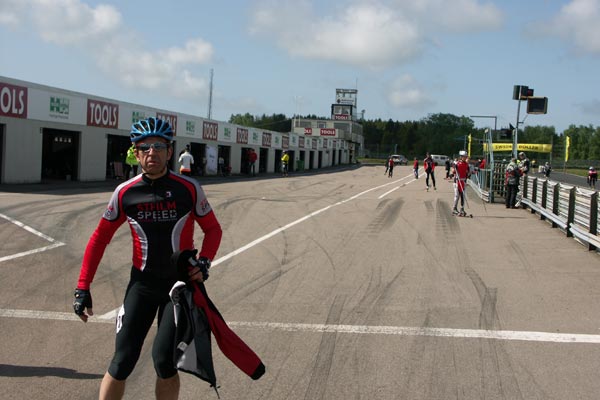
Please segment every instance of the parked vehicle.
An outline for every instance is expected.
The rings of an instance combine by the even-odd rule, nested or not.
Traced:
[[[432,154],[431,156],[436,166],[439,165],[444,165],[446,161],[447,159],[448,161],[448,156],[444,155],[443,155]]]
[[[408,161],[406,157],[403,155],[397,155],[397,154],[391,156],[393,160],[395,165],[407,165]]]

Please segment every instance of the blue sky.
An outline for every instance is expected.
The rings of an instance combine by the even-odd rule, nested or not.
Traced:
[[[571,124],[600,126],[600,0],[382,0],[344,1],[266,0],[245,1],[63,0],[0,0],[0,75],[66,89],[203,117],[207,116],[210,68],[214,69],[212,118],[225,121],[233,114],[249,112],[254,115],[281,113],[291,117],[296,113],[328,116],[337,88],[358,89],[358,107],[368,119],[419,120],[433,113],[497,116],[498,128],[516,124],[517,102],[512,99],[513,84],[523,84],[535,89],[535,95],[549,97],[547,115],[525,115],[525,103],[520,110],[526,125],[553,125],[559,134]],[[477,127],[493,126],[494,119],[475,119]]]

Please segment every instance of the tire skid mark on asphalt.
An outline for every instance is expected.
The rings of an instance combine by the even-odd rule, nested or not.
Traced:
[[[322,335],[321,340],[314,364],[310,380],[304,399],[311,400],[316,400],[325,398],[328,378],[331,369],[338,332],[327,332]],[[344,306],[345,300],[345,296],[341,295],[336,295],[331,306],[326,320],[326,324],[335,324],[339,322]]]
[[[521,262],[520,265],[522,265],[528,277],[536,281],[537,277],[533,270],[532,266],[527,257],[527,255],[515,240],[510,239],[508,242],[510,244],[512,253],[516,254]]]
[[[370,236],[374,236],[394,225],[400,213],[401,208],[404,203],[404,199],[399,198],[392,200],[387,199],[381,202],[381,204],[376,207],[377,214],[367,226],[367,232]]]
[[[524,399],[523,395],[519,386],[519,380],[516,376],[512,358],[505,349],[504,343],[500,342],[481,342],[479,345],[479,355],[481,366],[480,370],[481,376],[481,390],[486,396],[491,395],[498,395],[502,398]],[[496,306],[497,302],[497,288],[492,288],[488,287],[476,271],[468,265],[465,268],[465,272],[470,279],[475,287],[481,303],[481,307],[479,319],[479,328],[486,330],[502,329]]]

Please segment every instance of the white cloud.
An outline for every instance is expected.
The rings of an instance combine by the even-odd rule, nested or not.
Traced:
[[[0,3],[0,25],[3,25],[13,29],[18,27],[20,19],[19,15],[20,15],[24,6],[23,2],[18,0],[2,0]]]
[[[481,4],[479,0],[452,0],[450,6],[448,0],[422,0],[410,2],[403,0],[396,0],[397,6],[407,9],[410,14],[415,16],[424,27],[429,31],[437,31],[457,33],[464,33],[490,30],[500,28],[504,20],[504,14],[495,6],[491,3]]]
[[[423,109],[434,104],[434,101],[428,96],[427,91],[410,75],[406,74],[393,81],[389,87],[387,97],[389,103],[396,108],[402,108]]]
[[[3,0],[0,4],[0,24],[23,29],[32,29],[37,32],[42,40],[59,46],[76,48],[83,53],[94,59],[101,70],[114,79],[129,87],[147,90],[163,90],[176,97],[203,97],[207,91],[206,78],[195,77],[190,67],[208,63],[213,57],[213,46],[201,38],[191,38],[184,45],[150,51],[143,48],[136,32],[124,24],[121,13],[113,6],[101,4],[95,7],[91,7],[79,0]]]
[[[600,115],[600,100],[596,99],[592,100],[575,104],[576,108],[577,107],[585,114],[593,116],[597,116]]]
[[[550,21],[541,23],[536,25],[535,29],[529,30],[533,33],[542,34],[547,34],[559,37],[572,45],[575,51],[581,53],[600,54],[600,0],[573,0],[561,8],[560,12]]]
[[[344,64],[377,69],[410,62],[419,56],[432,36],[438,33],[459,33],[493,29],[497,28],[503,20],[503,14],[491,4],[480,5],[478,0],[455,0],[450,8],[445,0],[422,0],[418,1],[392,0],[353,1],[344,6],[339,6],[333,10],[315,10],[312,3],[308,1],[277,1],[269,0],[261,3],[254,11],[250,32],[263,35],[274,41],[291,55],[338,62]]]

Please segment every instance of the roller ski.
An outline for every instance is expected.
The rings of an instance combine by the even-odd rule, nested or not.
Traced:
[[[468,217],[473,218],[473,215],[468,213],[463,209],[462,209],[459,211],[456,209],[453,210],[453,215],[460,217]]]

